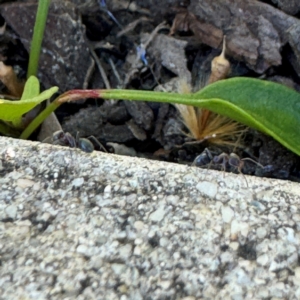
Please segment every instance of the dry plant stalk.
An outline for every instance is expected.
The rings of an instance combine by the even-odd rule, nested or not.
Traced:
[[[209,84],[213,83],[219,80],[225,79],[228,75],[230,71],[230,65],[229,61],[225,58],[226,44],[226,36],[224,36],[223,39],[223,46],[221,54],[213,59],[211,63],[211,73],[209,78],[208,83]],[[212,113],[210,111],[202,109],[202,128],[205,128],[207,122],[209,118]]]
[[[9,92],[11,96],[17,97],[20,98],[23,92],[24,87],[24,83],[21,82],[17,77],[12,67],[11,66],[7,66],[2,62],[0,60],[0,79],[4,85],[5,85]]]
[[[236,140],[238,136],[245,131],[245,126],[228,118],[209,111],[205,109],[196,108],[192,106],[180,105],[176,105],[185,125],[189,131],[189,136],[198,141],[208,140],[208,142],[219,145],[230,146],[236,146]],[[225,78],[228,76],[230,69],[230,63],[225,57],[226,45],[225,36],[224,36],[222,53],[218,56],[214,58],[211,64],[211,74],[208,81],[209,84]],[[191,87],[185,82],[180,82],[179,91],[181,93],[191,93]]]
[[[223,46],[221,54],[213,59],[211,65],[211,74],[208,81],[208,85],[219,80],[225,79],[228,75],[230,71],[230,62],[225,58],[226,46],[226,36],[224,36],[223,41]]]

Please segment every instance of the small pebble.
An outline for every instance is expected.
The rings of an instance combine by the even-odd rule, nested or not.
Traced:
[[[259,256],[256,260],[258,264],[262,266],[266,266],[269,262],[269,258],[267,254],[262,254],[264,255]]]
[[[9,218],[15,219],[17,214],[17,206],[13,205],[8,205],[10,206],[6,207],[5,212]]]
[[[154,222],[158,222],[162,221],[164,217],[166,212],[165,211],[164,206],[160,205],[162,206],[158,206],[160,207],[150,215],[149,219]]]
[[[77,178],[72,181],[72,185],[76,187],[80,187],[84,182],[84,178]]]
[[[263,239],[267,234],[267,231],[265,227],[259,227],[256,231],[257,236],[259,239]]]
[[[27,179],[23,179],[21,178],[17,180],[17,186],[24,189],[30,187],[32,187],[35,183],[34,181]]]
[[[121,275],[124,271],[126,269],[126,265],[124,264],[115,263],[111,265],[112,270],[113,270],[116,275]]]
[[[214,198],[216,195],[218,190],[218,186],[217,183],[205,181],[202,181],[196,185],[196,189],[205,195],[211,198]]]
[[[222,218],[225,223],[230,223],[232,220],[234,216],[234,212],[229,206],[225,206],[223,207],[222,208]]]
[[[90,256],[89,249],[86,245],[79,245],[76,250],[77,252],[86,256]]]

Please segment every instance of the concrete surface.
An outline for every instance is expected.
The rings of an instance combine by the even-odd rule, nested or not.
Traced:
[[[299,263],[300,223],[299,184],[284,181],[247,177],[248,187],[243,176],[203,170],[192,167],[100,153],[89,154],[67,148],[0,137],[0,300],[19,299],[160,299],[300,299],[300,267]]]

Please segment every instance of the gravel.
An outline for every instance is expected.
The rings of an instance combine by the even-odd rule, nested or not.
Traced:
[[[300,235],[299,184],[286,181],[272,180],[247,176],[248,187],[244,176],[204,170],[193,167],[101,153],[86,154],[79,150],[0,137],[0,299],[119,299],[123,300],[154,299],[180,299],[185,300],[208,299],[300,299],[300,270],[299,263]]]

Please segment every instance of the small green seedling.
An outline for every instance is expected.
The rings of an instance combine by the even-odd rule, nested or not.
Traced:
[[[40,85],[38,80],[36,77],[43,36],[46,23],[49,6],[51,1],[49,0],[40,0],[39,2],[34,29],[30,52],[29,63],[27,75],[27,79],[21,99],[18,101],[13,101],[4,99],[0,99],[0,133],[13,136],[18,137],[23,129],[22,119],[23,115],[31,110],[42,102],[50,98],[55,93],[58,91],[58,87],[53,87],[41,93],[40,92]]]
[[[16,130],[22,130],[22,115],[32,110],[36,106],[42,102],[48,99],[55,93],[58,91],[58,87],[53,87],[47,90],[40,93],[40,89],[39,82],[37,78],[32,75],[27,81],[25,85],[23,93],[21,98],[19,101],[15,101],[0,99],[0,119],[5,122],[6,126],[10,127]]]

